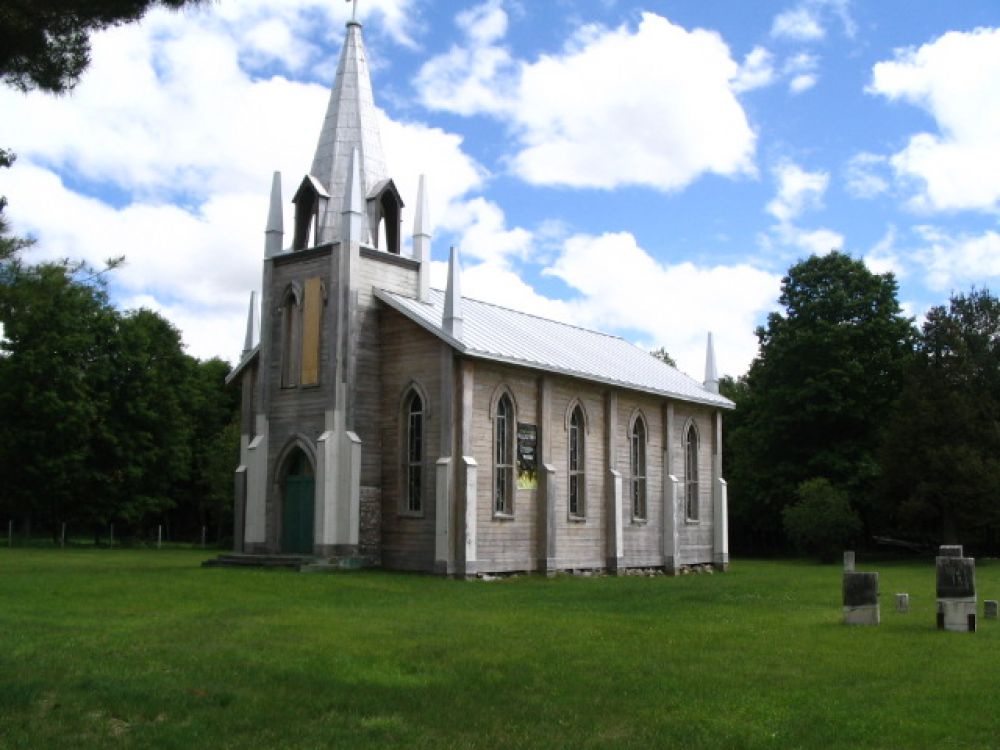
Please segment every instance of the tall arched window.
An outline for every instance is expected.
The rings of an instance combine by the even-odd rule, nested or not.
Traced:
[[[638,415],[633,424],[630,441],[630,455],[632,514],[634,519],[645,519],[647,514],[646,491],[646,430],[643,418]]]
[[[405,466],[406,488],[405,509],[412,513],[419,513],[423,511],[422,498],[423,423],[424,419],[423,403],[419,395],[414,390],[409,399],[406,409],[407,421]]]
[[[687,519],[694,521],[699,519],[698,446],[698,435],[693,423],[688,426],[685,436],[684,443],[685,467],[685,506]]]
[[[298,354],[299,350],[298,343],[300,324],[300,305],[295,291],[290,286],[282,299],[280,311],[281,361],[281,388],[294,387],[298,385],[298,367],[299,361]]]
[[[504,393],[497,404],[494,429],[494,513],[498,515],[513,515],[514,470],[513,457],[514,452],[513,441],[515,431],[513,406],[508,395]]]
[[[569,426],[569,515],[575,517],[583,517],[585,513],[585,477],[584,432],[585,424],[581,407],[577,405],[571,414]]]

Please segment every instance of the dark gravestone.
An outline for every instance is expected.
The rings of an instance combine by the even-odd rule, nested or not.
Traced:
[[[955,557],[938,557],[937,562],[937,599],[967,599],[976,597],[975,576],[975,562],[973,558]]]
[[[864,572],[844,572],[843,577],[843,607],[869,606],[878,604],[878,573]]]

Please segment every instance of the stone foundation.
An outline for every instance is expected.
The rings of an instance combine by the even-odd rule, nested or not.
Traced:
[[[366,559],[368,564],[377,566],[381,564],[381,505],[382,499],[381,487],[363,486],[360,489],[360,518],[359,541],[359,554]]]

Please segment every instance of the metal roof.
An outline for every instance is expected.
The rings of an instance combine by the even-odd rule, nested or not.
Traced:
[[[514,364],[635,390],[723,408],[734,408],[733,401],[704,388],[702,384],[621,338],[467,298],[462,299],[463,334],[461,342],[453,337],[442,327],[446,292],[432,289],[427,304],[411,297],[377,288],[373,293],[379,299],[467,356]]]

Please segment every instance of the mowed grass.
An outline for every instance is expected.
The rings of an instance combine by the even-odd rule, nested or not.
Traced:
[[[636,747],[733,748],[978,748],[996,746],[1000,719],[1000,622],[981,620],[977,635],[936,632],[933,561],[858,565],[881,572],[882,625],[874,629],[841,625],[840,568],[801,562],[735,561],[729,574],[642,578],[525,577],[471,582],[380,572],[309,575],[280,571],[199,568],[204,551],[0,550],[0,748],[359,748]],[[980,560],[977,571],[980,599],[1000,597],[1000,564]],[[895,591],[911,593],[911,613],[894,612]]]

